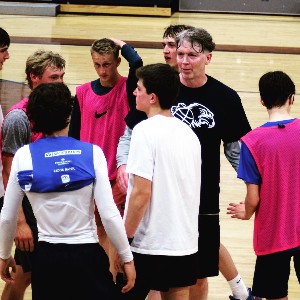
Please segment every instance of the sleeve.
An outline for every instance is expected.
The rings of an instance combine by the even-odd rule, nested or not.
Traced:
[[[122,48],[121,51],[122,56],[128,61],[129,65],[129,70],[128,77],[126,83],[126,90],[130,108],[129,112],[125,118],[126,123],[129,128],[133,129],[135,125],[142,121],[146,119],[147,117],[145,113],[136,109],[136,100],[133,92],[137,86],[137,82],[136,71],[139,67],[143,66],[143,62],[141,58],[135,50],[129,45],[125,44]]]
[[[240,141],[235,141],[237,142],[228,143],[224,143],[224,152],[225,156],[229,162],[235,170],[237,173],[239,163],[240,155]]]
[[[6,115],[3,122],[2,131],[2,154],[3,152],[15,155],[16,151],[23,146],[31,142],[31,132],[30,123],[26,114],[23,110],[19,109],[14,109]]]
[[[223,114],[222,119],[223,117],[222,124],[222,139],[225,144],[235,142],[239,140],[243,136],[251,130],[251,128],[245,112],[240,98],[237,92],[227,87],[224,91]]]
[[[140,126],[144,123],[140,123],[133,129],[132,134],[129,153],[128,160],[126,168],[126,172],[132,174],[139,176],[152,181],[153,177],[154,167],[154,153],[152,145],[153,141],[150,135],[146,133],[145,126]]]
[[[120,257],[123,262],[128,262],[134,259],[128,242],[124,224],[118,209],[114,201],[110,184],[108,176],[107,163],[103,152],[99,147],[94,145],[94,162],[96,177],[94,189],[94,196],[97,208],[102,222],[106,232],[110,240],[116,249]]]
[[[255,161],[250,151],[247,146],[243,141],[241,144],[241,151],[239,164],[238,168],[237,177],[243,180],[248,183],[260,185],[261,183],[261,176],[258,169]]]
[[[17,177],[18,167],[19,153],[18,150],[13,159],[12,164],[11,171],[5,195],[4,199],[4,203],[3,207],[1,211],[0,228],[0,234],[1,238],[0,241],[0,256],[2,259],[6,259],[10,256],[13,245],[15,234],[17,222],[18,215],[20,208],[22,204],[22,200],[24,196],[24,192],[20,187],[18,183]],[[22,157],[19,158],[22,159]]]
[[[135,96],[134,97],[133,92],[137,86],[137,82],[136,71],[139,67],[143,66],[143,62],[141,58],[135,50],[130,46],[126,44],[122,47],[121,52],[122,56],[128,61],[129,65],[129,70],[128,77],[126,82],[127,98],[128,96],[129,105],[130,109],[135,109],[136,105]]]
[[[81,114],[79,104],[77,97],[76,95],[74,98],[74,103],[72,111],[71,118],[68,135],[78,140],[80,140],[81,119]]]
[[[128,164],[127,163],[130,145],[131,137],[132,133],[132,129],[130,129],[127,125],[125,128],[124,134],[120,137],[117,149],[116,159],[117,161],[117,168],[122,165]]]

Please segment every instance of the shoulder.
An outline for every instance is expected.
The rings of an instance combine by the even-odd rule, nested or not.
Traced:
[[[29,120],[25,112],[21,109],[16,108],[8,112],[9,113],[5,116],[3,125],[6,126],[12,126],[17,123],[29,123]]]
[[[220,89],[225,92],[233,94],[237,94],[237,92],[232,88],[220,81],[211,76],[207,75],[208,80],[207,83],[211,84],[209,85],[213,85],[217,88]]]
[[[84,90],[86,90],[90,88],[91,88],[91,86],[92,82],[88,82],[86,83],[85,83],[81,85],[76,87],[76,93],[79,91],[80,92]]]
[[[23,146],[18,149],[15,154],[16,159],[26,160],[29,155],[31,157],[29,144],[27,144]]]

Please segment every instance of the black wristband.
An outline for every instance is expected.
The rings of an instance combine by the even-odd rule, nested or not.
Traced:
[[[133,237],[131,238],[128,237],[128,241],[130,246],[134,238]]]

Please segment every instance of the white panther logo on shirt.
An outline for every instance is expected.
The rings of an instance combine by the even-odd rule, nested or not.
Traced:
[[[172,106],[171,109],[172,115],[180,119],[185,123],[189,125],[191,128],[200,127],[204,127],[211,128],[215,126],[214,114],[206,107],[198,103],[194,103],[187,106],[183,103],[178,103],[178,105],[176,106]]]

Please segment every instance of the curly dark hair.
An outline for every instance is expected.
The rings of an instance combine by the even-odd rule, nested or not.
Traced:
[[[10,38],[8,34],[4,29],[0,27],[0,46],[1,48],[6,46],[9,47],[10,45]]]
[[[72,110],[74,99],[71,95],[69,88],[63,83],[44,83],[39,85],[31,92],[26,108],[28,117],[32,124],[32,131],[36,132],[40,132],[45,135],[49,135],[55,132],[63,129],[67,127],[70,122],[70,117]]]

